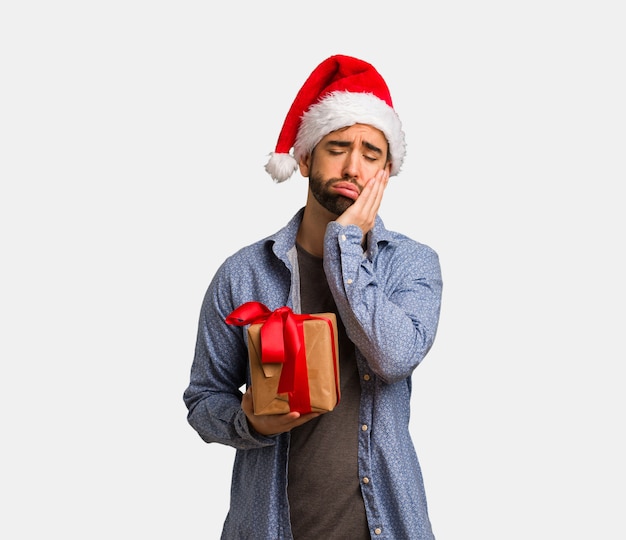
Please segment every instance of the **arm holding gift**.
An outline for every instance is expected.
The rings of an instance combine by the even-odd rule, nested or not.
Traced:
[[[250,387],[249,372],[249,352],[244,338],[245,330],[225,323],[227,317],[236,307],[229,292],[233,289],[233,276],[237,276],[237,270],[245,265],[246,256],[243,252],[227,259],[218,270],[205,295],[202,306],[190,383],[183,396],[188,408],[188,421],[205,442],[217,442],[241,449],[250,449],[273,445],[275,441],[272,435],[286,432],[318,416],[318,411],[305,414],[293,411],[284,414],[254,415],[252,397],[248,390],[244,395],[240,390],[243,386]],[[256,259],[258,255],[249,258]]]
[[[184,393],[184,400],[188,410],[188,421],[206,443],[216,442],[240,449],[252,449],[275,445],[275,439],[264,434],[271,434],[270,430],[254,430],[242,408],[242,386],[249,386],[248,369],[248,353],[242,329],[225,324],[224,319],[235,307],[231,294],[233,287],[232,279],[246,262],[242,254],[238,254],[227,259],[217,271],[206,292],[201,308],[194,358],[191,370],[190,382]]]

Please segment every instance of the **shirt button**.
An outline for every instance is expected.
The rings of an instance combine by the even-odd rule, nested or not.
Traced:
[[[341,236],[341,240],[344,241],[346,240],[346,237],[343,233]]]
[[[369,374],[365,374],[363,378],[364,378],[365,381],[369,381],[371,377],[370,376]]]
[[[353,280],[352,279],[348,279],[347,282],[348,284],[352,284]]]
[[[368,427],[368,426],[364,424],[361,426],[361,430],[363,431],[367,431]]]
[[[381,528],[376,528],[374,531],[374,532],[376,535],[380,535],[382,532]]]
[[[364,477],[363,479],[363,483],[366,484],[370,483],[369,482],[369,478],[368,477]]]

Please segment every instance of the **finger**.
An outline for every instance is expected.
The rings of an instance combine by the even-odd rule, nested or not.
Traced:
[[[387,186],[389,176],[386,171],[381,171],[380,177],[377,174],[377,180],[373,188],[373,198],[371,208],[374,214],[377,213],[381,205],[384,192]]]
[[[365,186],[358,200],[362,200],[361,210],[365,218],[371,220],[375,215],[379,209],[386,184],[385,183],[385,171],[379,171]]]

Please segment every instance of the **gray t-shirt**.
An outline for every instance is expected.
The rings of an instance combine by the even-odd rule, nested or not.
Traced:
[[[333,411],[324,414],[292,430],[288,466],[288,492],[292,529],[295,540],[358,540],[370,538],[360,486],[357,461],[359,418],[360,385],[353,344],[349,340],[339,316],[324,273],[322,259],[308,253],[298,246],[298,254],[301,282],[301,301],[302,313],[333,312],[337,314],[339,346],[341,400]]]

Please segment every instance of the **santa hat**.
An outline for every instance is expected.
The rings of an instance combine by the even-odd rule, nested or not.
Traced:
[[[335,55],[323,61],[310,75],[298,93],[286,117],[275,148],[265,168],[276,182],[282,182],[288,179],[298,167],[300,158],[310,153],[320,140],[329,133],[358,123],[371,125],[384,133],[388,142],[392,165],[391,177],[399,172],[406,152],[404,135],[399,117],[394,110],[389,90],[383,78],[370,63],[349,56]],[[293,147],[294,154],[289,154]]]

